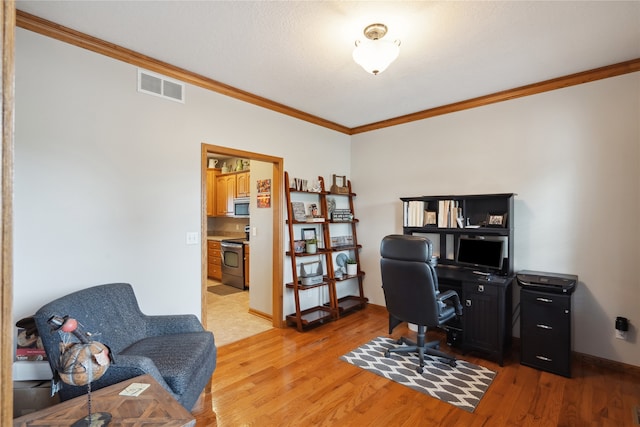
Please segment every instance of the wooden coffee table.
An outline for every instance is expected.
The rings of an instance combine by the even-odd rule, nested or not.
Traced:
[[[144,375],[92,392],[92,413],[107,412],[111,414],[112,418],[108,426],[125,426],[129,427],[140,426],[195,426],[195,418],[149,375]],[[84,395],[36,412],[14,419],[14,426],[70,426],[78,420],[87,416],[88,412],[88,398]],[[118,395],[131,383],[145,383],[151,386],[136,397]]]

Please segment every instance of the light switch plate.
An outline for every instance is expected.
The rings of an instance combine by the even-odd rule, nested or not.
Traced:
[[[199,233],[197,232],[187,232],[186,235],[186,244],[189,245],[197,245],[199,242]]]

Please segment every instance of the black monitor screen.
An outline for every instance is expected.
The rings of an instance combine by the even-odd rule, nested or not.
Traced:
[[[458,264],[501,270],[503,261],[503,240],[498,240],[482,239],[474,238],[460,237],[459,242],[458,250],[456,258]]]

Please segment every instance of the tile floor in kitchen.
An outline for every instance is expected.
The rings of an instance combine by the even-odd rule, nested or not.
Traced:
[[[214,334],[216,346],[219,347],[259,333],[273,328],[271,321],[249,313],[249,291],[243,291],[221,296],[208,291],[206,296],[207,304],[207,329],[212,331]],[[220,285],[220,282],[208,280],[208,286]]]

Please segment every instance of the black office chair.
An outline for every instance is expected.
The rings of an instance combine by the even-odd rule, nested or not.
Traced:
[[[417,343],[402,337],[397,343],[406,345],[388,350],[384,356],[389,357],[391,353],[417,352],[419,357],[418,373],[423,373],[424,355],[428,354],[444,358],[452,367],[457,363],[454,357],[438,350],[439,341],[425,343],[426,328],[440,326],[462,312],[458,294],[454,291],[439,292],[431,241],[427,238],[407,235],[390,235],[383,238],[380,249],[381,257],[380,262],[383,288],[389,317],[389,333],[402,322],[412,323],[418,326]]]

